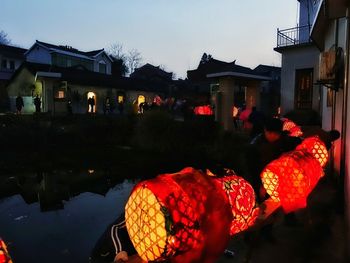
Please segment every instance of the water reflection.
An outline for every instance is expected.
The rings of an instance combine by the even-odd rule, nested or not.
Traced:
[[[125,203],[134,184],[135,180],[126,180],[122,177],[117,175],[110,170],[98,170],[90,168],[83,171],[70,170],[66,171],[60,170],[49,172],[43,172],[20,174],[10,177],[0,177],[0,235],[9,245],[9,250],[15,262],[87,262],[91,251],[99,237],[109,223],[113,222],[123,212]]]
[[[68,201],[81,193],[88,192],[105,196],[108,191],[119,183],[123,182],[123,178],[116,176],[112,176],[110,171],[96,171],[93,169],[89,169],[85,171],[75,171],[71,170],[65,171],[56,170],[51,172],[38,172],[34,174],[19,174],[13,177],[5,178],[0,191],[0,198],[12,196],[19,193],[27,204],[32,204],[36,202],[40,203],[40,208],[41,212],[63,209],[64,205],[63,201]]]

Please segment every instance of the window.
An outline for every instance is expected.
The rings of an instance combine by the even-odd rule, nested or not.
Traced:
[[[3,59],[1,63],[1,68],[3,69],[7,69],[7,60],[5,59]]]
[[[57,90],[55,94],[55,99],[64,99],[65,97],[65,91],[63,90]]]
[[[102,64],[100,61],[99,66],[99,72],[102,73],[106,74],[106,64],[103,62]]]
[[[296,70],[295,93],[295,108],[298,109],[312,109],[312,102],[313,80],[313,69],[302,69],[300,70]]]
[[[329,88],[327,88],[327,107],[332,107],[333,105],[333,90]]]
[[[10,68],[11,70],[15,70],[15,61],[10,61]]]

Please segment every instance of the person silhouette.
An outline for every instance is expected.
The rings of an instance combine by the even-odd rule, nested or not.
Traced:
[[[17,114],[21,114],[22,109],[24,106],[24,102],[22,97],[20,96],[22,95],[18,95],[16,99],[16,104]]]
[[[37,94],[35,98],[34,99],[35,111],[36,113],[40,113],[41,111],[41,100],[38,94]]]

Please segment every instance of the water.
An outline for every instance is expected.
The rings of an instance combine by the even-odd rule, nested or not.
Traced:
[[[90,169],[86,171],[57,171],[50,173],[23,174],[12,177],[0,177],[0,235],[9,245],[10,253],[15,262],[37,263],[44,262],[60,263],[65,262],[88,262],[89,256],[95,244],[108,225],[112,222],[123,212],[126,201],[135,183],[135,180],[118,179],[118,176],[109,172],[100,172]]]

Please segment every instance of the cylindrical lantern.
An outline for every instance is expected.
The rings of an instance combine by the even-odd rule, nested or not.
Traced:
[[[206,258],[215,257],[222,253],[229,239],[228,230],[232,220],[229,203],[226,195],[210,177],[205,174],[191,168],[187,168],[178,173],[161,175],[153,179],[142,182],[136,185],[131,194],[125,208],[126,226],[131,240],[139,256],[146,261],[158,261],[171,259],[172,262],[208,262]]]
[[[233,235],[245,230],[254,224],[257,218],[259,213],[259,209],[257,206],[255,193],[253,188],[247,181],[240,177],[234,174],[215,179],[220,183],[222,188],[226,193],[229,199],[231,207],[233,218],[230,230],[230,234]]]
[[[296,149],[300,150],[304,150],[310,153],[318,160],[322,167],[326,167],[325,166],[328,160],[328,152],[326,146],[318,136],[312,136],[303,140],[303,142],[299,145],[298,145]]]
[[[280,203],[285,212],[291,212],[301,208],[306,208],[306,201],[309,194],[316,185],[320,177],[323,176],[323,172],[322,168],[316,159],[312,155],[305,151],[293,151],[283,155],[279,158],[273,161],[266,166],[261,174],[261,178],[265,189],[272,199]]]
[[[287,131],[288,132],[290,136],[297,137],[301,137],[303,135],[303,131],[302,133],[300,126],[297,125],[292,121],[286,118],[281,118],[281,120],[283,123],[283,131]]]

